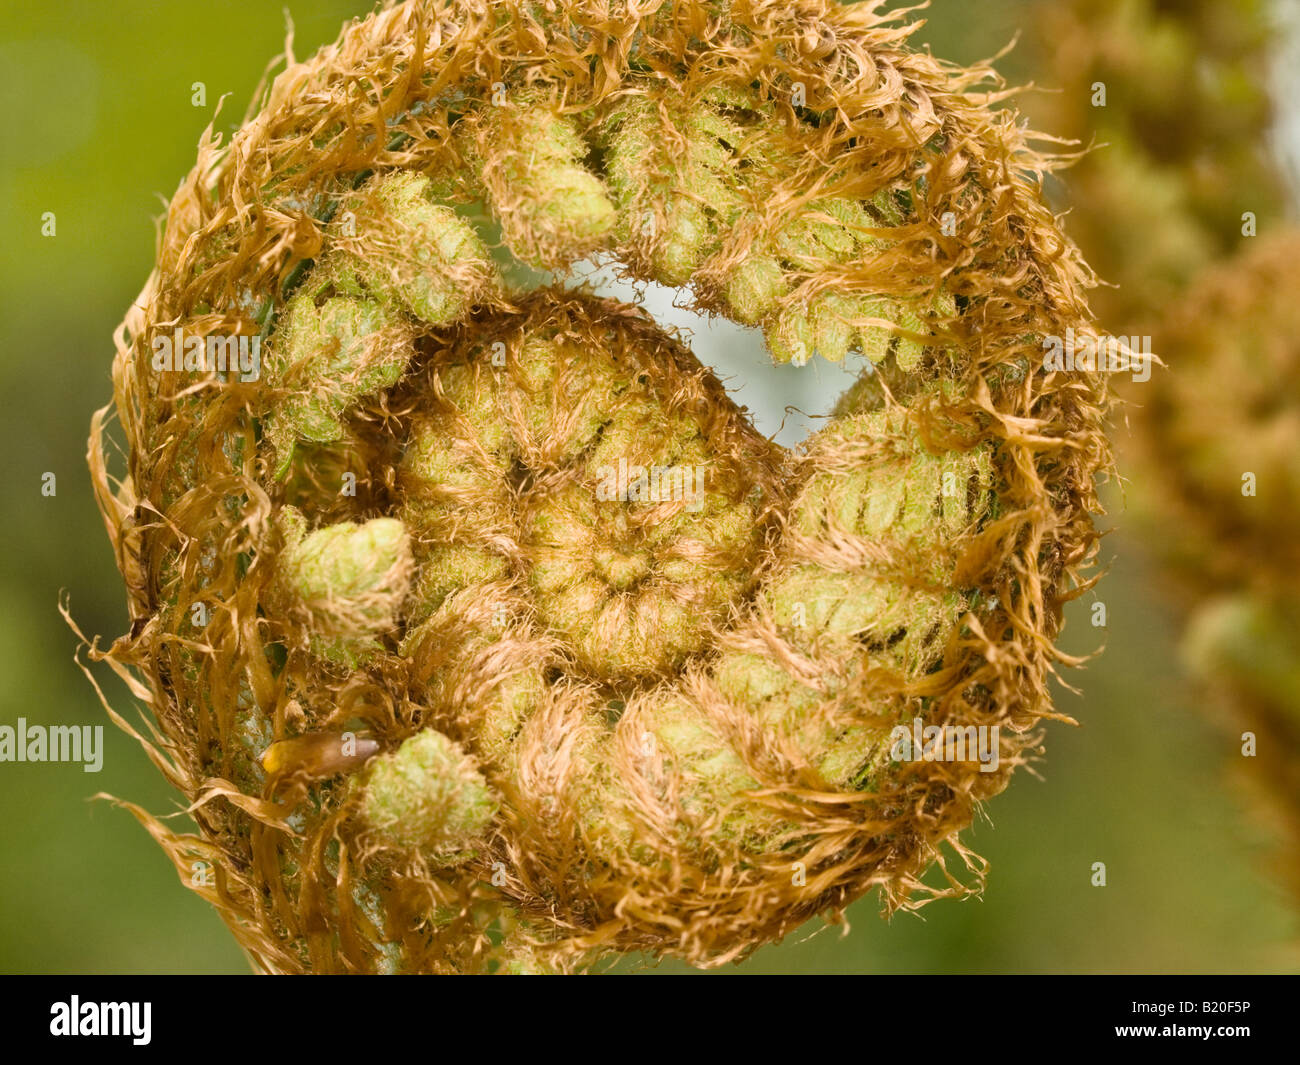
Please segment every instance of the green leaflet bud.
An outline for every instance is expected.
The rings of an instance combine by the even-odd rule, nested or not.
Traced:
[[[900,370],[909,373],[916,371],[919,367],[925,350],[924,344],[910,337],[900,334],[894,347],[896,364]],[[928,332],[918,316],[909,309],[903,308],[895,319],[900,328],[910,333],[919,333],[924,335]]]
[[[603,739],[584,757],[589,781],[580,810],[583,830],[599,853],[609,856],[622,854],[638,862],[660,861],[655,833],[668,829],[693,848],[706,838],[716,843],[756,845],[780,829],[780,822],[771,810],[745,796],[760,785],[733,746],[701,708],[679,694],[655,694],[629,708],[614,734]],[[638,780],[635,792],[629,789],[628,780],[609,768],[630,748]],[[643,822],[653,823],[668,814],[672,823],[647,830]]]
[[[473,303],[495,292],[499,277],[488,250],[473,228],[450,207],[431,203],[429,178],[400,170],[374,177],[344,201],[335,217],[328,266],[339,278],[354,277],[371,295],[405,309],[432,325],[447,325],[462,316]]]
[[[964,594],[933,590],[952,583],[952,562],[948,547],[991,510],[993,500],[991,459],[986,448],[929,454],[898,409],[881,409],[843,417],[816,436],[813,449],[832,461],[809,480],[793,511],[791,526],[798,534],[814,538],[849,535],[868,545],[839,566],[805,563],[790,568],[766,588],[762,597],[779,629],[798,645],[807,647],[820,640],[846,648],[861,642],[882,662],[913,676],[930,667],[967,605]],[[931,563],[901,575],[874,559],[880,554],[887,558],[902,552]]]
[[[518,751],[514,741],[523,725],[541,703],[545,695],[548,684],[540,667],[533,666],[501,678],[484,697],[482,714],[475,737],[477,748],[484,758],[511,770],[515,770]]]
[[[497,811],[497,803],[487,784],[470,759],[452,739],[435,730],[426,729],[406,739],[397,750],[374,758],[367,768],[361,794],[361,817],[377,836],[393,845],[418,849],[428,858],[440,864],[453,865],[473,857]]]
[[[657,280],[666,285],[679,286],[687,283],[713,244],[711,228],[706,208],[692,199],[669,199],[665,206],[665,212],[671,215],[672,221],[659,247],[655,263]]]
[[[449,542],[453,540],[499,539],[510,525],[505,455],[488,452],[448,430],[448,419],[436,417],[419,419],[413,426],[398,474],[406,498],[399,515],[424,542]]]
[[[399,653],[413,661],[412,680],[428,705],[452,705],[466,726],[466,741],[482,762],[509,770],[516,766],[517,747],[513,743],[521,728],[544,699],[548,685],[543,672],[552,650],[536,642],[527,631],[515,626],[511,616],[508,583],[501,581],[495,595],[477,582],[447,595],[403,640]],[[435,548],[423,568],[425,572],[439,564],[441,549]],[[414,616],[423,616],[428,605],[422,605]]]
[[[894,341],[893,329],[883,326],[861,325],[856,331],[860,349],[864,357],[875,367],[886,361]],[[894,306],[890,301],[866,297],[860,297],[852,302],[852,310],[858,318],[880,318],[891,322],[894,317]]]
[[[737,321],[746,325],[754,325],[775,310],[779,300],[788,288],[779,261],[769,256],[752,255],[738,266],[727,282],[726,293],[727,302]]]
[[[592,359],[579,342],[559,337],[531,337],[524,342],[515,366],[527,400],[522,413],[526,431],[518,447],[528,465],[536,467],[561,462],[565,456],[584,449],[608,425],[611,409],[632,385],[633,368],[607,359]]]
[[[832,675],[823,676],[823,691],[805,684],[772,659],[753,653],[729,650],[720,655],[711,675],[716,689],[738,707],[747,707],[768,733],[780,739],[788,755],[811,766],[831,789],[862,786],[864,774],[887,750],[885,732],[861,726],[844,727],[826,720],[820,711],[843,683]]]
[[[686,283],[703,260],[719,248],[722,233],[734,223],[744,206],[743,179],[738,164],[749,140],[749,126],[762,118],[756,105],[737,95],[713,91],[686,107],[639,95],[618,108],[609,123],[607,167],[610,187],[619,211],[618,232],[620,239],[640,242],[647,250],[651,275],[664,285],[677,286]],[[727,115],[721,112],[724,104],[732,109]],[[748,120],[736,115],[748,110]]]
[[[830,290],[818,293],[804,305],[785,306],[766,327],[766,341],[774,362],[803,365],[815,354],[831,362],[840,362],[853,350],[859,350],[873,365],[884,361],[891,350],[896,351],[896,363],[908,373],[917,369],[925,344],[901,335],[901,329],[925,335],[928,331],[914,312],[884,297]],[[810,203],[800,216],[777,231],[772,241],[774,253],[795,272],[819,273],[830,265],[848,263],[856,257],[870,256],[882,241],[863,232],[869,228],[902,223],[902,213],[887,190],[870,202],[875,213],[885,221],[877,222],[862,203],[841,198],[827,198]],[[728,286],[729,304],[738,315],[745,311],[765,318],[774,309],[787,284],[778,262],[759,257],[751,273],[748,263],[737,269]],[[880,320],[874,325],[864,319]]]
[[[765,330],[765,338],[772,360],[779,364],[791,363],[796,366],[806,365],[815,351],[816,343],[814,332],[806,314],[790,311],[782,311],[774,323]]]
[[[305,293],[290,300],[268,353],[264,371],[267,385],[290,392],[268,416],[268,432],[282,458],[278,473],[285,471],[295,439],[329,444],[345,437],[341,416],[360,399],[392,386],[400,379],[414,351],[412,329],[397,311],[370,300],[334,297],[317,306]]]
[[[863,245],[871,243],[861,231],[872,223],[861,204],[841,198],[828,198],[808,204],[798,218],[782,227],[774,236],[774,244],[777,254],[799,270],[818,272],[831,263],[848,262]]]
[[[416,582],[408,615],[408,623],[422,621],[440,607],[447,597],[460,590],[505,578],[509,571],[509,563],[505,557],[475,544],[456,542],[447,544],[421,545],[418,549],[420,556],[420,575]]]
[[[810,322],[816,354],[830,362],[842,362],[853,345],[856,330],[851,323],[852,318],[861,313],[861,300],[838,295],[832,292],[822,293],[814,302],[810,316]],[[865,350],[868,344],[864,341],[864,352],[870,359],[870,352]]]
[[[426,557],[435,544],[493,545],[506,542],[512,523],[506,478],[515,454],[513,439],[497,402],[499,387],[491,369],[481,362],[448,366],[438,371],[438,400],[412,424],[398,472],[404,500],[399,514],[419,539],[421,558]],[[450,568],[445,582],[429,575],[419,603],[434,608],[440,587],[450,592],[461,567],[491,566],[487,559],[462,552],[442,559]]]
[[[774,362],[803,365],[814,353],[832,362],[840,362],[851,350],[858,350],[874,365],[880,365],[893,351],[895,364],[907,374],[918,370],[927,345],[924,339],[931,331],[909,304],[879,297],[831,292],[817,294],[805,307],[793,306],[784,308],[766,328],[766,340]],[[943,296],[937,306],[951,314],[952,297]]]
[[[858,464],[817,474],[809,481],[795,509],[793,523],[804,535],[817,536],[833,524],[864,537],[898,536],[938,544],[958,534],[986,513],[990,502],[991,460],[986,448],[930,454],[900,411],[882,409],[844,416],[817,436],[817,445],[827,450],[843,448]]]
[[[532,265],[559,267],[596,249],[615,226],[615,209],[601,180],[581,164],[589,150],[573,120],[555,113],[548,102],[525,102],[485,109],[472,153],[492,211],[501,222],[505,240],[515,254]]]
[[[941,594],[898,581],[867,574],[842,574],[815,566],[799,566],[772,584],[764,598],[779,629],[796,645],[843,651],[864,646],[878,661],[908,676],[919,676],[935,663],[949,634],[967,608],[966,596],[954,593]]]
[[[352,666],[378,648],[377,636],[394,628],[398,610],[409,589],[413,570],[410,540],[404,525],[396,519],[380,518],[360,524],[344,522],[308,533],[306,519],[293,507],[284,507],[277,518],[285,540],[277,562],[273,598],[291,613],[306,613],[311,621],[306,630],[312,633],[312,650],[323,657]]]
[[[647,754],[651,757],[662,755],[685,780],[682,790],[683,810],[692,820],[703,821],[716,814],[730,801],[759,786],[742,760],[698,707],[678,697],[653,701],[645,705],[636,722],[642,731]],[[653,737],[653,742],[645,742],[645,736]],[[743,827],[733,823],[732,829]]]

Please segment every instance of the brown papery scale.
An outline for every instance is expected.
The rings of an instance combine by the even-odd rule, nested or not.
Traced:
[[[304,64],[290,60],[227,148],[210,132],[168,212],[157,268],[117,335],[114,410],[130,450],[126,476],[111,477],[105,452],[108,408],[94,419],[91,459],[100,501],[129,591],[132,630],[102,654],[152,706],[150,755],[193,807],[198,833],[180,835],[132,805],[193,887],[215,904],[258,970],[281,972],[563,972],[636,950],[710,966],[742,957],[820,914],[832,918],[874,886],[886,911],[979,890],[985,867],[957,836],[1038,742],[1064,603],[1084,588],[1096,548],[1094,478],[1109,466],[1100,377],[1042,370],[1043,339],[1091,329],[1082,291],[1091,277],[1038,197],[1048,159],[1031,150],[991,71],[950,66],[908,48],[909,29],[873,5],[798,4],[407,3],[381,10]],[[761,329],[771,356],[797,365],[859,353],[871,363],[820,431],[794,452],[767,441],[686,345],[639,309],[562,285],[569,266],[598,252],[630,279],[682,285],[681,302]],[[178,322],[189,336],[258,338],[260,374],[162,359]],[[995,736],[994,748],[927,758],[898,739],[916,725]],[[537,266],[557,272],[557,284],[529,287]]]

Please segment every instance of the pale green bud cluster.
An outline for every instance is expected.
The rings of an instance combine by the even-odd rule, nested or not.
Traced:
[[[267,385],[288,391],[268,417],[268,434],[280,453],[282,473],[291,457],[293,442],[300,440],[326,444],[344,437],[343,415],[363,397],[372,396],[398,382],[413,353],[413,331],[404,317],[393,308],[370,299],[335,296],[318,305],[307,292],[290,299],[264,368]]]
[[[330,249],[282,311],[266,365],[266,383],[284,393],[266,419],[266,432],[277,457],[276,477],[288,473],[296,441],[335,442],[345,437],[342,416],[359,401],[395,385],[413,356],[414,317],[432,325],[446,325],[463,315],[474,301],[495,292],[500,281],[488,251],[472,227],[450,207],[432,202],[429,178],[400,171],[374,177],[340,203],[329,231]]]
[[[825,289],[803,297],[794,291],[805,279],[879,254],[887,244],[880,231],[903,224],[906,214],[890,190],[879,192],[869,204],[839,196],[822,197],[799,206],[789,220],[757,232],[744,249],[731,250],[736,220],[768,197],[776,173],[788,160],[764,133],[763,125],[775,121],[772,107],[735,90],[713,90],[688,106],[650,96],[637,96],[616,110],[607,128],[609,182],[619,213],[617,232],[621,240],[644,251],[652,277],[668,286],[684,285],[717,255],[736,260],[721,283],[722,297],[730,314],[743,325],[761,325],[773,360],[802,366],[815,355],[836,363],[855,350],[879,364],[893,351],[899,367],[910,373],[919,366],[929,330],[910,304],[884,295]],[[935,309],[952,314],[952,301],[944,296]]]
[[[930,329],[907,303],[876,296],[847,295],[827,292],[814,297],[806,308],[797,306],[783,308],[765,330],[765,337],[774,360],[780,363],[806,364],[814,354],[832,362],[840,362],[852,351],[860,351],[874,366],[882,363],[892,351],[899,369],[912,373],[920,364]]]
[[[519,625],[528,611],[513,589],[506,558],[455,543],[420,545],[421,571],[408,612],[408,630],[398,652],[413,663],[413,676],[423,699],[430,705],[454,707],[468,725],[471,750],[485,762],[507,770],[515,766],[517,752],[513,743],[524,723],[542,701],[548,686],[544,674],[549,652]],[[520,642],[526,643],[527,651],[521,655]]]
[[[657,691],[625,710],[615,732],[606,734],[598,725],[591,741],[577,751],[583,767],[583,787],[574,795],[582,832],[595,853],[608,862],[625,857],[639,863],[654,864],[665,860],[654,840],[656,832],[667,831],[679,845],[694,849],[704,841],[759,847],[781,828],[772,812],[745,798],[760,785],[729,737],[724,735],[700,706],[676,691]],[[671,810],[673,823],[647,832],[644,821]],[[620,756],[632,769],[636,779],[625,777],[617,768]]]
[[[412,173],[397,171],[373,177],[352,196],[345,198],[331,228],[332,251],[323,264],[337,287],[347,292],[360,289],[389,304],[401,308],[430,325],[446,325],[460,318],[474,302],[493,293],[499,280],[489,252],[474,228],[450,207],[432,201],[430,178]]]
[[[731,305],[748,308],[754,322],[762,318],[767,344],[775,362],[803,365],[816,355],[830,362],[841,362],[852,351],[859,351],[874,364],[882,363],[893,349],[898,367],[909,373],[917,368],[929,330],[907,303],[886,296],[828,289],[817,292],[806,301],[780,302],[783,293],[773,289],[771,279],[779,269],[783,278],[809,276],[879,254],[886,244],[876,231],[900,224],[904,217],[891,192],[886,190],[873,198],[869,206],[836,196],[810,202],[798,217],[775,232],[730,280],[726,294]],[[951,312],[951,300],[944,305]]]
[[[616,213],[603,181],[582,164],[589,150],[574,120],[556,113],[549,102],[525,100],[486,108],[471,155],[488,202],[501,223],[506,244],[523,260],[535,266],[560,266],[597,248],[613,229]]]
[[[293,507],[284,507],[277,518],[284,542],[277,561],[274,597],[291,613],[306,613],[314,654],[352,667],[379,648],[377,637],[395,628],[399,608],[409,591],[413,570],[410,538],[403,523],[393,518],[381,518],[362,523],[343,522],[308,532],[306,519]]]
[[[819,677],[821,688],[805,683],[772,658],[746,651],[726,650],[720,655],[711,675],[717,690],[736,705],[746,707],[754,715],[755,723],[784,745],[788,756],[808,764],[826,785],[835,788],[860,786],[863,767],[871,763],[881,741],[878,733],[865,727],[845,729],[825,724],[818,710],[841,692],[839,680],[830,676]]]
[[[616,110],[608,125],[608,179],[619,213],[617,231],[621,241],[650,247],[650,271],[657,282],[674,287],[687,283],[706,258],[720,249],[723,239],[746,205],[736,154],[754,139],[752,129],[722,111],[724,103],[743,109],[754,105],[737,94],[714,90],[695,104],[686,106],[651,96],[636,96]]]
[[[911,676],[928,668],[966,604],[962,594],[932,590],[951,585],[951,557],[945,550],[988,513],[993,501],[991,457],[986,447],[930,453],[914,434],[904,409],[871,410],[842,418],[822,432],[816,446],[824,449],[863,447],[864,454],[845,468],[824,469],[813,476],[796,504],[790,525],[800,535],[818,539],[845,534],[890,550],[897,558],[931,559],[928,570],[888,577],[888,567],[865,552],[848,571],[808,562],[794,566],[765,589],[764,600],[778,626],[796,643],[807,647],[816,642],[848,646],[855,642],[879,647],[889,662]]]
[[[944,549],[975,528],[993,506],[991,457],[987,448],[931,454],[923,447],[900,409],[879,409],[844,417],[819,435],[816,448],[886,447],[836,469],[834,465],[810,478],[790,517],[792,535],[851,544],[849,557],[824,564],[808,560],[786,568],[765,585],[759,596],[760,607],[792,647],[815,656],[833,655],[855,664],[845,677],[822,675],[816,686],[799,679],[774,660],[743,651],[724,651],[714,671],[714,683],[735,704],[752,707],[762,722],[784,738],[834,787],[858,782],[885,753],[878,729],[824,725],[815,713],[818,704],[839,694],[845,681],[865,667],[886,669],[905,679],[915,679],[933,667],[969,604],[967,593],[951,589],[954,563]],[[891,576],[885,557],[932,559],[929,571]]]
[[[368,765],[361,784],[361,817],[377,836],[394,846],[416,848],[428,859],[438,864],[454,865],[475,856],[498,809],[497,801],[473,762],[453,740],[438,731],[426,728],[405,740],[396,750],[374,758]]]
[[[701,824],[724,811],[728,805],[759,785],[730,743],[720,735],[699,708],[680,698],[668,698],[651,703],[636,721],[642,730],[643,756],[648,759],[663,757],[672,762],[685,783],[681,796],[683,810],[692,821]],[[742,831],[748,827],[733,820],[728,827]]]

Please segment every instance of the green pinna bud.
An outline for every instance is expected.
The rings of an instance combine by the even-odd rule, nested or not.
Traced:
[[[862,536],[906,538],[938,546],[983,516],[991,504],[991,463],[987,448],[929,452],[906,417],[894,410],[878,409],[844,416],[816,439],[816,446],[831,454],[842,449],[844,468],[819,473],[810,480],[796,505],[793,525],[806,535],[815,536],[835,526]]]
[[[492,210],[501,223],[506,243],[517,256],[535,266],[560,267],[598,247],[614,227],[616,213],[602,180],[586,168],[582,161],[590,151],[573,119],[557,114],[548,101],[526,101],[488,108],[472,137],[474,162]]]
[[[821,295],[814,301],[810,316],[810,322],[816,354],[830,362],[842,362],[854,345],[855,336],[859,331],[853,326],[853,319],[861,313],[861,299],[828,292]]]
[[[313,652],[325,658],[352,666],[379,648],[377,637],[395,627],[398,610],[410,587],[413,571],[410,539],[404,525],[396,519],[382,518],[362,523],[343,522],[308,533],[306,519],[295,508],[285,506],[277,519],[284,538],[284,546],[277,560],[272,599],[288,613],[307,616]]]
[[[506,583],[497,584],[498,596],[485,596],[482,584],[469,585],[446,596],[424,620],[409,631],[398,652],[412,661],[412,687],[426,705],[454,706],[465,724],[465,741],[481,763],[507,770],[517,767],[518,748],[514,741],[525,722],[544,700],[547,688],[545,672],[553,650],[514,622],[510,608],[519,609],[518,599],[511,604]],[[422,574],[445,563],[441,551],[436,549],[421,565]],[[430,607],[423,603],[409,614],[420,618]],[[418,585],[414,597],[418,603],[422,590]]]
[[[828,264],[848,261],[866,240],[863,230],[872,223],[861,203],[841,198],[829,198],[810,203],[797,218],[780,229],[775,236],[774,243],[777,253],[794,267],[803,270],[818,271]]]
[[[719,248],[723,231],[732,224],[744,206],[744,180],[739,162],[752,150],[751,123],[740,116],[760,117],[755,104],[737,96],[714,91],[686,105],[639,95],[616,109],[608,128],[608,170],[610,187],[619,211],[619,237],[636,241],[644,248],[654,280],[673,286],[685,284],[704,259]],[[752,168],[765,169],[757,159],[744,159]]]
[[[856,201],[837,197],[815,200],[773,234],[771,256],[757,255],[737,268],[726,287],[728,306],[748,324],[767,317],[766,341],[774,362],[803,365],[815,354],[831,362],[841,362],[851,351],[858,350],[875,365],[881,362],[894,350],[899,367],[909,372],[917,368],[925,343],[903,336],[901,331],[927,333],[916,314],[885,297],[826,289],[799,304],[787,306],[771,316],[790,284],[781,262],[795,275],[822,272],[828,267],[871,256],[883,243],[867,230],[900,224],[903,215],[889,193],[882,192],[867,206]]]
[[[952,317],[956,312],[956,303],[951,295],[941,291],[936,298],[927,305],[918,305],[900,301],[890,318],[894,324],[892,348],[896,365],[906,373],[912,373],[919,369],[927,347],[935,343],[926,339],[934,333],[923,318],[922,313],[935,313],[940,320]]]
[[[807,304],[785,307],[766,327],[766,340],[774,362],[802,365],[815,353],[830,362],[841,362],[850,351],[858,351],[874,365],[884,362],[892,352],[898,369],[911,374],[918,369],[927,346],[926,338],[931,332],[915,310],[905,302],[878,297],[829,291],[816,295]],[[951,310],[952,300],[945,296],[937,306]]]
[[[736,706],[747,707],[784,749],[786,756],[815,770],[829,788],[858,787],[866,771],[875,763],[885,745],[880,732],[860,725],[847,727],[825,718],[822,712],[842,684],[835,677],[825,677],[819,690],[802,681],[781,664],[760,654],[729,650],[720,655],[711,678],[718,691]]]
[[[755,325],[776,309],[779,299],[786,293],[787,285],[780,264],[775,258],[763,255],[753,255],[740,263],[727,281],[726,290],[727,303],[738,321],[746,325]]]
[[[666,285],[683,285],[688,281],[712,246],[708,210],[694,199],[668,199],[664,212],[671,216],[667,231],[659,245],[655,259],[656,279]]]
[[[361,791],[360,816],[377,837],[392,845],[417,849],[427,858],[441,864],[454,865],[473,856],[498,810],[497,802],[475,764],[453,740],[434,729],[426,729],[406,739],[397,750],[375,758],[367,767]]]
[[[701,707],[679,695],[654,693],[629,705],[615,733],[597,744],[581,758],[588,791],[580,807],[583,830],[599,853],[653,863],[661,860],[646,824],[657,824],[695,846],[707,839],[714,843],[750,845],[770,836],[781,827],[772,810],[746,796],[761,786],[731,741]]]
[[[499,540],[509,526],[509,497],[505,480],[508,458],[505,435],[494,422],[481,417],[476,420],[483,428],[473,440],[459,440],[452,434],[459,423],[455,413],[420,419],[413,426],[399,470],[399,482],[405,495],[400,515],[423,544],[478,537]],[[472,417],[495,409],[489,400],[466,411]]]
[[[290,300],[269,349],[264,368],[265,383],[284,393],[267,416],[267,433],[276,448],[279,461],[276,475],[285,473],[292,455],[292,445],[298,440],[322,443],[337,442],[345,437],[342,415],[359,400],[396,384],[414,352],[412,328],[399,311],[371,300],[337,296],[318,305],[305,293]]]
[[[968,604],[961,592],[935,590],[952,584],[955,559],[951,548],[993,507],[991,459],[986,448],[929,453],[907,418],[894,409],[879,409],[843,416],[814,439],[813,450],[828,467],[810,478],[795,506],[791,523],[793,533],[807,538],[854,536],[886,555],[905,550],[927,562],[902,573],[868,562],[869,554],[850,572],[809,562],[793,566],[772,582],[761,597],[779,628],[798,646],[812,646],[818,641],[849,647],[856,641],[868,646],[877,660],[911,676],[927,670]]]
[[[408,620],[418,623],[437,610],[449,596],[460,590],[503,579],[508,575],[508,561],[504,556],[474,544],[456,542],[423,546],[419,550],[421,563],[420,574],[414,589]]]
[[[859,347],[862,353],[874,366],[883,363],[887,358],[892,348],[896,348],[894,330],[888,325],[873,325],[862,322],[855,331]],[[891,301],[869,297],[859,297],[849,302],[850,312],[859,319],[876,319],[891,323],[895,321],[897,314],[895,306]]]
[[[662,758],[671,765],[681,783],[682,809],[688,816],[699,823],[718,814],[728,802],[759,786],[732,746],[700,708],[681,698],[669,698],[645,703],[634,724],[640,729],[644,755],[651,759]],[[730,821],[729,830],[743,832],[756,826],[746,823],[743,813],[738,810],[739,817]]]
[[[332,249],[326,267],[339,279],[353,278],[375,297],[406,310],[432,325],[448,324],[459,318],[472,304],[495,291],[499,278],[487,247],[469,224],[450,207],[432,202],[429,178],[402,171],[376,176],[342,202],[331,226]],[[346,279],[337,282],[348,288]]]
[[[806,313],[800,313],[794,309],[779,314],[776,320],[765,331],[765,340],[772,360],[779,364],[806,365],[815,352],[816,342],[814,331]]]

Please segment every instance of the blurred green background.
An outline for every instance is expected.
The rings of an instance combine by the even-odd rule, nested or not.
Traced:
[[[240,973],[249,969],[216,914],[181,886],[167,859],[129,815],[90,796],[102,790],[165,813],[178,803],[134,742],[112,727],[74,659],[77,641],[56,610],[62,593],[82,630],[110,641],[126,628],[123,592],[90,490],[85,457],[89,414],[110,399],[111,333],[152,267],[156,215],[193,160],[194,147],[220,96],[230,93],[217,127],[231,132],[269,60],[283,49],[285,25],[280,3],[221,0],[204,3],[0,4],[0,293],[7,537],[0,555],[0,723],[104,724],[103,772],[88,774],[78,765],[0,763],[0,971]],[[1111,572],[1096,594],[1073,605],[1064,643],[1071,652],[1106,651],[1068,678],[1082,693],[1060,692],[1059,707],[1081,723],[1048,727],[1045,759],[991,804],[966,841],[992,864],[982,899],[941,903],[885,922],[870,897],[850,909],[851,932],[810,927],[738,967],[748,972],[1106,972],[1295,971],[1297,919],[1267,876],[1267,835],[1225,781],[1225,766],[1240,742],[1203,712],[1204,695],[1182,678],[1175,651],[1177,618],[1159,574],[1112,492]],[[921,37],[940,55],[963,62],[988,57],[1010,40],[1023,16],[1024,3],[948,0],[931,6]],[[844,376],[824,366],[818,377],[753,374],[738,398],[761,412],[760,427],[773,433],[785,402],[825,411]],[[299,58],[334,39],[342,21],[369,8],[346,0],[289,0]],[[131,700],[105,669],[96,672],[114,706],[131,712]],[[1051,80],[1013,56],[1001,65],[1013,79]],[[1107,603],[1108,628],[1089,625],[1093,599]],[[762,357],[752,336],[741,356],[753,367]],[[56,214],[57,235],[41,236],[43,213]],[[207,107],[192,106],[192,84],[206,85]],[[1106,863],[1106,887],[1092,886],[1092,865]],[[57,477],[57,495],[41,495],[42,474]],[[723,367],[738,366],[733,349],[715,356]]]

